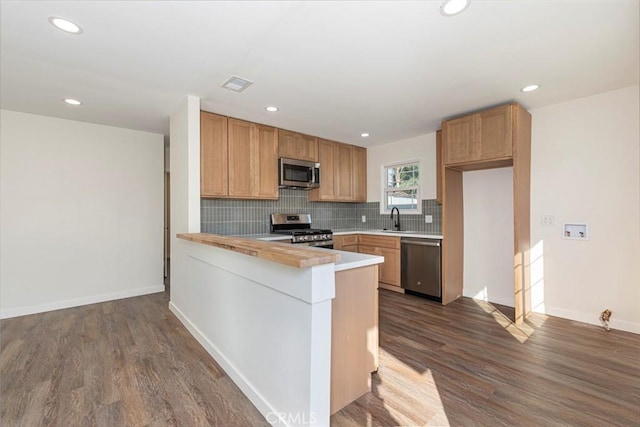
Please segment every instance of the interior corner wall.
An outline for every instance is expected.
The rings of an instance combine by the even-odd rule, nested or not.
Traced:
[[[10,111],[1,110],[0,163],[0,317],[5,318],[155,292],[163,291],[163,135]]]
[[[640,95],[638,86],[632,86],[532,111],[531,242],[531,261],[533,304],[535,311],[599,325],[599,315],[605,309],[612,309],[611,327],[640,333]],[[561,224],[570,222],[589,223],[590,240],[582,241],[562,239]],[[549,226],[541,225],[541,215],[553,215],[555,224]]]
[[[436,134],[435,132],[408,139],[371,147],[367,149],[367,202],[380,202],[381,192],[381,167],[386,164],[418,159],[421,165],[420,178],[420,200],[436,199]]]

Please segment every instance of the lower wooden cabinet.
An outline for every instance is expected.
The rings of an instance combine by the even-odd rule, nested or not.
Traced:
[[[392,237],[361,234],[363,235],[350,235],[334,236],[334,249],[355,251],[356,246],[354,242],[356,237],[358,242],[357,247],[357,252],[385,257],[384,263],[378,265],[380,287],[398,292],[402,292],[400,270],[401,266],[400,259],[400,237]],[[345,240],[350,237],[350,240]]]
[[[333,237],[334,245],[334,249],[339,250],[355,252],[358,252],[358,234],[350,234],[348,235],[334,235]]]

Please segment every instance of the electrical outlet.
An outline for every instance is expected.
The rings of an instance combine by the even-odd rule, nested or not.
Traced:
[[[433,223],[433,219],[432,215],[425,215],[425,223]]]
[[[546,226],[550,226],[554,225],[554,216],[552,215],[542,215],[541,218],[541,225]]]
[[[364,215],[362,215],[361,220],[362,223],[366,223],[366,216]]]

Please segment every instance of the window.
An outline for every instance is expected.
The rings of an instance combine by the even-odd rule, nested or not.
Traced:
[[[389,213],[393,207],[397,207],[401,212],[406,213],[421,214],[421,205],[419,197],[419,161],[411,161],[407,162],[387,165],[383,166],[382,173],[383,183],[382,188],[383,192],[380,207],[381,213]]]

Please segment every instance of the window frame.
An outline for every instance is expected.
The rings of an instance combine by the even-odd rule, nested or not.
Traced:
[[[381,165],[380,174],[381,191],[380,194],[381,197],[380,202],[380,214],[390,214],[392,207],[387,206],[388,194],[390,191],[397,191],[397,188],[393,190],[387,187],[387,169],[405,166],[417,165],[419,177],[417,186],[413,187],[404,187],[410,189],[416,189],[416,209],[400,209],[400,212],[404,214],[422,214],[422,207],[420,178],[423,171],[421,159],[409,159],[407,160],[385,163]]]

